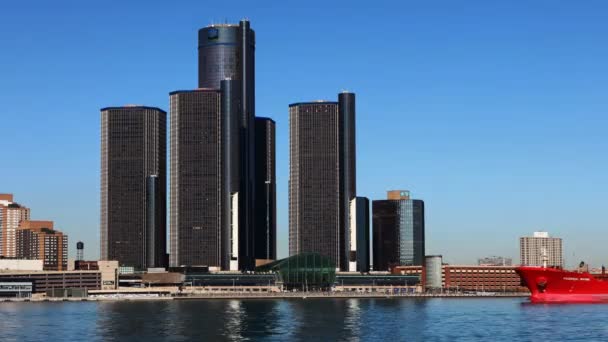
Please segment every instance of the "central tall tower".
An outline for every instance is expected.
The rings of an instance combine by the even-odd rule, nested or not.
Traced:
[[[223,91],[223,102],[232,106],[224,106],[224,111],[235,130],[232,130],[231,139],[226,147],[226,166],[230,171],[230,186],[229,193],[231,206],[230,237],[232,249],[230,259],[230,269],[252,269],[255,265],[254,247],[255,159],[255,78],[254,72],[255,32],[251,29],[249,20],[242,20],[237,24],[212,25],[199,30],[198,52],[199,70],[199,88],[221,89],[221,82],[227,80],[231,86],[229,91]]]
[[[171,265],[204,265],[233,270],[249,270],[255,267],[254,239],[255,223],[255,114],[255,84],[254,71],[255,35],[248,20],[243,20],[236,24],[212,25],[198,30],[198,90],[173,92],[171,98],[172,134],[171,144],[172,160]],[[195,124],[213,118],[206,131],[188,130],[190,125],[180,126],[178,122],[184,123],[187,117]],[[200,195],[200,205],[188,212],[189,196],[193,195],[194,188]],[[192,158],[188,159],[183,149],[191,141],[198,141],[198,145],[193,146]],[[196,154],[199,148],[210,151],[208,155]],[[210,97],[214,98],[213,105],[208,106]]]

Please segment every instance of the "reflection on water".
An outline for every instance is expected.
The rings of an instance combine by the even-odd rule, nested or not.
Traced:
[[[608,341],[608,305],[520,305],[524,300],[516,299],[311,299],[272,300],[259,299],[243,300],[199,300],[132,302],[30,303],[0,303],[0,341],[7,341],[210,341],[462,341],[502,341],[563,340],[575,337],[587,341]]]

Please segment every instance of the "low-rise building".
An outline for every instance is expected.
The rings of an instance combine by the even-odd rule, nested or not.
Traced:
[[[33,286],[32,292],[37,293],[44,293],[48,290],[71,288],[85,288],[88,290],[97,290],[101,289],[102,275],[100,271],[44,271],[38,272],[16,271],[11,271],[7,272],[0,272],[0,283],[13,281],[32,282]]]
[[[76,270],[85,271],[100,271],[102,276],[102,290],[109,290],[118,288],[119,281],[118,280],[118,271],[119,265],[118,261],[109,261],[107,260],[93,261],[75,260],[75,266]]]
[[[521,281],[515,270],[515,266],[488,266],[466,265],[442,265],[441,278],[442,288],[446,289],[462,291],[514,292],[528,291],[521,285]],[[426,288],[426,269],[421,266],[397,266],[392,269],[392,274],[411,275],[419,275]]]

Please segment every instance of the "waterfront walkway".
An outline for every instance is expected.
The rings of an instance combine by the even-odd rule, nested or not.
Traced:
[[[529,293],[424,293],[396,294],[373,292],[364,293],[350,292],[297,292],[263,293],[234,292],[232,293],[203,293],[172,296],[166,296],[154,294],[127,294],[99,295],[80,298],[75,297],[63,298],[40,297],[24,298],[1,298],[0,302],[63,302],[100,301],[131,301],[154,300],[190,300],[213,299],[311,299],[334,298],[407,298],[415,299],[430,298],[494,298],[517,297],[528,297]]]

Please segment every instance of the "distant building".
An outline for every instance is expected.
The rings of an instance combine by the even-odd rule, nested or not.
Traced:
[[[19,204],[14,202],[12,194],[0,194],[0,256],[7,257],[17,257],[16,240],[16,233],[21,221],[29,220],[30,216],[30,209],[27,208]]]
[[[370,272],[370,228],[369,199],[364,197],[356,197],[351,201],[350,210],[350,215],[349,242],[350,246],[349,259],[349,272]]]
[[[101,260],[118,260],[121,265],[143,270],[149,267],[164,266],[166,246],[166,112],[158,108],[142,106],[125,106],[101,108]]]
[[[388,200],[376,200],[372,201],[373,235],[373,263],[375,271],[383,271],[395,266],[416,266],[424,264],[425,248],[425,230],[424,201],[411,199],[409,191],[396,190],[388,192]]]
[[[513,259],[504,257],[498,256],[489,256],[491,257],[487,257],[478,259],[478,265],[481,266],[512,266],[512,260]]]
[[[520,237],[520,255],[521,265],[528,266],[542,266],[545,259],[548,266],[554,266],[563,267],[562,240],[561,238],[550,237],[547,232],[534,232],[533,237]]]
[[[420,266],[397,266],[392,269],[392,274],[411,275],[417,275],[421,277],[424,287],[430,289],[436,289],[440,288],[458,291],[521,292],[528,292],[527,288],[521,285],[521,281],[519,276],[515,271],[515,266],[488,266],[466,265],[451,265],[443,264],[438,272],[438,268],[434,267],[432,272],[435,275],[427,275],[428,271],[426,267]]]
[[[255,130],[256,148],[255,153],[256,157],[255,170],[256,183],[255,220],[256,221],[254,238],[255,244],[254,248],[256,260],[276,260],[276,165],[275,158],[276,153],[275,140],[275,124],[274,120],[268,118],[256,117],[255,122]]]
[[[338,102],[326,101],[295,103],[289,105],[290,135],[289,218],[289,254],[293,256],[303,253],[316,253],[329,258],[340,270],[348,270],[350,246],[349,239],[350,202],[356,197],[355,93],[343,92],[338,95]]]
[[[37,259],[0,259],[0,272],[11,271],[43,271],[43,260]]]
[[[25,259],[36,259],[43,260],[43,269],[46,271],[67,271],[68,265],[68,236],[54,229],[54,225],[52,221],[31,221],[22,221],[17,232],[17,257]]]

